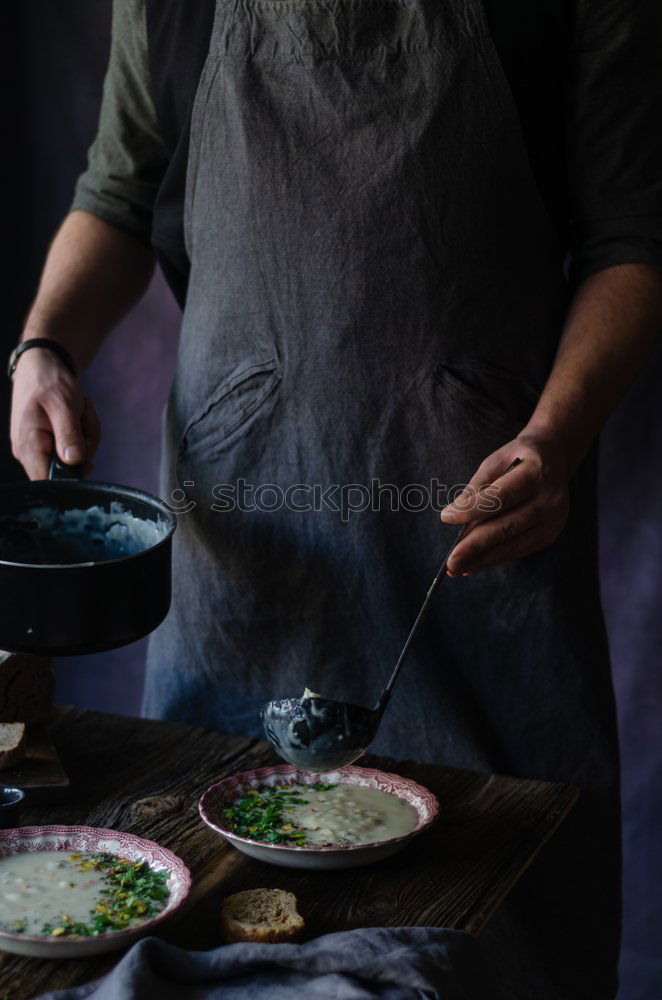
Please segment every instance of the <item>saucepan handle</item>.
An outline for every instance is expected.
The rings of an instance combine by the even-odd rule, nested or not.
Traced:
[[[84,468],[84,464],[68,465],[62,462],[54,449],[52,454],[49,472],[49,480],[78,480],[83,478]]]

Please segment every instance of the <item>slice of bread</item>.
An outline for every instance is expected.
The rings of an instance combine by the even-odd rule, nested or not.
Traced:
[[[8,769],[22,761],[25,756],[25,724],[22,722],[0,723],[0,770]]]
[[[297,910],[297,899],[292,893],[277,889],[253,889],[234,894],[224,899],[221,906],[221,932],[226,943],[246,941],[273,943],[297,940],[304,928],[304,922]]]

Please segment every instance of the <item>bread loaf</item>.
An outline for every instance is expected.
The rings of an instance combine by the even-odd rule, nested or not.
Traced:
[[[300,936],[304,928],[304,922],[297,910],[297,899],[292,893],[277,889],[253,889],[234,894],[223,900],[221,908],[221,932],[225,942],[251,941],[269,943],[293,941]]]
[[[55,675],[49,658],[35,656],[28,654],[17,654],[0,651],[0,722],[22,721],[26,723],[38,723],[46,721],[52,709],[55,685]]]
[[[0,723],[0,771],[13,767],[22,761],[25,755],[25,726],[23,722]]]

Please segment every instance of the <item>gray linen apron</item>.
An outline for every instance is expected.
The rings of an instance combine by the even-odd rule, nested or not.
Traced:
[[[167,413],[163,496],[180,487],[194,508],[181,516],[175,540],[172,611],[149,645],[145,713],[260,736],[259,708],[267,698],[297,695],[306,684],[324,694],[371,705],[394,662],[452,532],[410,489],[398,507],[393,491],[415,484],[466,482],[482,459],[521,430],[550,369],[567,305],[561,250],[533,179],[512,99],[477,0],[218,0],[210,48],[193,109],[185,223],[191,269],[177,373]],[[589,460],[576,477],[570,523],[553,547],[519,562],[445,584],[413,652],[373,750],[457,766],[579,783],[583,802],[505,907],[485,939],[501,934],[504,996],[601,1000],[613,996],[618,932],[618,765],[610,672],[597,588],[593,463]],[[385,484],[371,510],[341,514],[342,486]],[[258,492],[230,493],[241,481]]]

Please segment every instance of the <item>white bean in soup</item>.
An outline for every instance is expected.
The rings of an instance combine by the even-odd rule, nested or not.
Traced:
[[[400,798],[377,789],[355,784],[328,784],[318,782],[312,785],[296,784],[264,787],[247,792],[223,811],[224,818],[231,832],[259,841],[302,846],[333,846],[364,845],[388,840],[408,834],[418,825],[418,815],[414,807]]]

